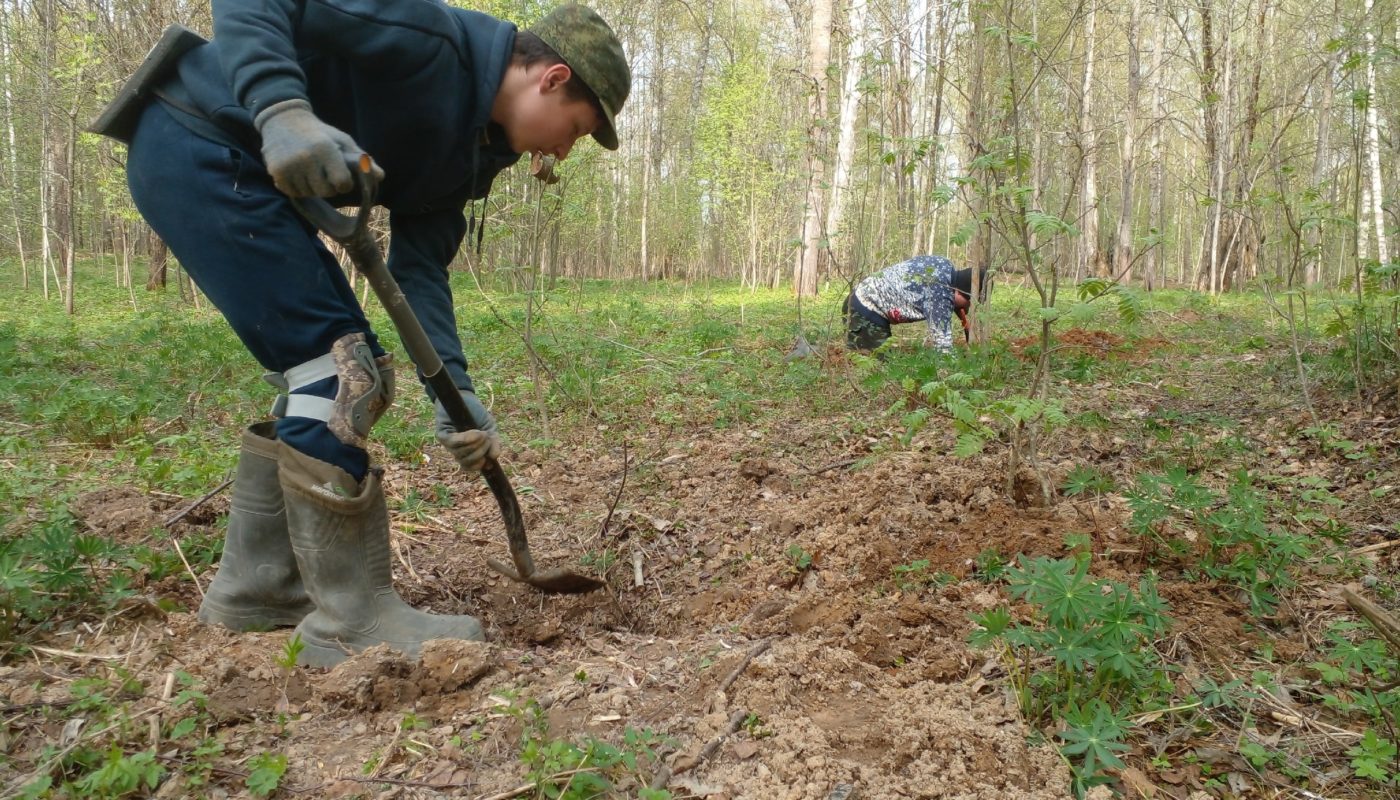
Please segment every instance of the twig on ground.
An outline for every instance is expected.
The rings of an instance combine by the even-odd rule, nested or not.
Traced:
[[[1400,539],[1393,539],[1356,548],[1350,551],[1350,555],[1361,555],[1375,552],[1397,546],[1400,546]]]
[[[412,578],[419,584],[423,584],[424,581],[404,555],[403,548],[399,542],[393,541],[393,549],[397,558]]]
[[[852,458],[834,462],[821,467],[810,470],[802,474],[805,476],[817,475],[835,469],[847,467],[856,464],[860,459],[856,458]]]
[[[205,594],[199,580],[187,559],[178,540],[173,533],[169,533],[170,537],[176,551],[181,561],[203,601]]]
[[[673,776],[690,771],[700,765],[716,751],[730,735],[737,731],[749,714],[743,710],[736,710],[731,716],[725,730],[708,742],[694,759],[685,764],[678,766],[674,771],[670,765],[663,765],[654,777],[650,785],[650,789],[657,790],[664,789]]]
[[[747,712],[741,709],[732,713],[725,730],[707,743],[693,759],[687,759],[683,763],[678,759],[671,764],[663,764],[651,781],[650,788],[654,790],[664,789],[673,776],[690,771],[710,757],[730,735],[737,731],[747,717]],[[722,696],[740,676],[754,658],[766,651],[773,644],[771,639],[762,642],[752,648],[720,684],[717,690]]]
[[[149,719],[150,729],[151,746],[154,750],[159,747],[161,739],[161,715],[158,709]],[[160,698],[161,705],[168,705],[172,697],[176,673],[168,671]]]
[[[164,521],[163,526],[168,528],[185,517],[201,505],[228,487],[233,483],[234,478],[229,478],[221,484]]]
[[[1400,624],[1386,611],[1374,603],[1362,597],[1348,587],[1342,587],[1342,594],[1350,606],[1362,615],[1396,651],[1400,653]]]
[[[126,656],[111,654],[92,654],[35,645],[29,645],[30,649],[43,654],[58,657],[69,658],[77,660],[92,660],[113,661],[122,660]]]
[[[772,639],[762,642],[749,651],[741,661],[726,677],[718,687],[718,691],[722,693],[726,692],[738,678],[754,658],[761,654],[771,647]]]
[[[63,708],[78,702],[77,699],[64,699],[66,700],[46,701],[38,701],[0,706],[0,714],[7,714],[15,712],[20,712],[38,709],[55,708]]]
[[[599,531],[598,538],[600,539],[607,534],[613,516],[624,490],[629,472],[630,460],[625,438],[622,444],[622,450],[623,460],[621,478],[618,488]]]
[[[186,557],[178,539],[169,529],[201,505],[231,485],[234,480],[231,476],[219,485],[165,520],[163,524],[179,557],[202,600],[205,595],[199,580]]]
[[[375,779],[392,758],[399,741],[403,733],[403,725],[401,721],[396,727],[394,734],[384,751],[382,756],[368,776],[369,779]]]

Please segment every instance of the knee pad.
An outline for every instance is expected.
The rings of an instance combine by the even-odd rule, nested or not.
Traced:
[[[302,417],[324,421],[334,436],[345,445],[365,449],[368,432],[391,404],[394,396],[394,373],[391,353],[375,358],[362,332],[341,337],[332,344],[331,352],[281,373],[267,373],[263,378],[285,392],[274,404],[272,415],[279,417]],[[336,397],[330,398],[295,391],[330,377],[338,378]]]

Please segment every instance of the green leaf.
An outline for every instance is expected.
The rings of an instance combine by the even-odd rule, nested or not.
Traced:
[[[168,738],[175,739],[180,739],[186,736],[193,731],[197,724],[197,720],[192,717],[188,717],[180,720],[173,725]]]
[[[52,777],[45,775],[34,780],[27,784],[22,788],[18,797],[22,800],[36,800],[44,795],[52,786]]]
[[[1107,280],[1096,278],[1087,280],[1079,284],[1077,291],[1078,295],[1081,300],[1086,300],[1103,294],[1109,290],[1111,284]]]
[[[1025,217],[1027,225],[1031,232],[1039,236],[1045,236],[1064,235],[1074,237],[1079,235],[1079,229],[1055,215],[1038,211],[1027,211]]]
[[[1094,699],[1086,709],[1073,709],[1065,716],[1070,727],[1058,734],[1067,743],[1060,748],[1066,756],[1077,755],[1082,756],[1081,774],[1085,777],[1093,777],[1104,769],[1121,769],[1125,765],[1115,754],[1129,750],[1129,746],[1121,741],[1124,733],[1123,722],[1116,718],[1102,700]]]
[[[252,769],[246,780],[248,791],[259,798],[268,796],[277,789],[287,767],[287,760],[285,755],[264,753],[256,756],[249,762]]]
[[[981,452],[985,443],[981,436],[969,432],[965,432],[958,435],[953,452],[955,456],[962,458],[966,458]]]
[[[1004,634],[1010,626],[1012,621],[1009,610],[1004,607],[996,607],[980,615],[973,615],[972,620],[979,628],[970,635],[969,642],[974,647],[986,647]]]
[[[951,243],[960,246],[966,245],[972,238],[976,231],[978,224],[976,220],[969,219],[965,221],[950,237]]]
[[[972,427],[978,423],[977,414],[964,396],[955,390],[949,390],[944,398],[943,405],[954,419]]]

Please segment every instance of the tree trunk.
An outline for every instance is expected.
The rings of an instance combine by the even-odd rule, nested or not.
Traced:
[[[649,210],[651,163],[650,154],[652,150],[651,138],[652,134],[652,126],[644,123],[644,133],[643,148],[645,156],[642,163],[640,238],[640,260],[641,278],[645,283],[650,277],[649,266],[650,262],[649,243],[649,223],[650,217]]]
[[[1151,173],[1149,223],[1156,233],[1159,241],[1153,244],[1145,256],[1143,286],[1146,291],[1153,291],[1158,285],[1159,260],[1165,267],[1165,259],[1160,257],[1164,250],[1162,243],[1166,238],[1166,223],[1164,210],[1165,188],[1163,159],[1164,155],[1162,131],[1166,115],[1164,86],[1167,81],[1163,71],[1163,53],[1166,41],[1166,18],[1162,0],[1158,0],[1154,21],[1155,28],[1153,61],[1152,65],[1153,83],[1151,151]]]
[[[831,185],[831,194],[826,223],[827,234],[832,240],[831,251],[847,261],[849,256],[847,249],[848,238],[842,228],[843,207],[855,151],[857,117],[859,112],[860,84],[863,72],[866,43],[866,0],[851,0],[848,19],[851,38],[847,50],[847,60],[843,79],[840,109],[839,135],[834,176]]]
[[[1318,195],[1314,202],[1321,199],[1322,186],[1331,167],[1330,145],[1332,112],[1335,92],[1335,53],[1324,51],[1324,70],[1317,125],[1316,146],[1310,184],[1312,191]],[[1305,244],[1304,285],[1309,287],[1322,279],[1323,239],[1323,220],[1319,214],[1311,224],[1304,227]],[[1333,20],[1333,37],[1339,36],[1340,16],[1340,0],[1334,0]]]
[[[1085,23],[1085,52],[1080,97],[1079,120],[1079,137],[1082,162],[1081,174],[1080,221],[1081,234],[1076,262],[1076,280],[1088,275],[1100,275],[1098,215],[1099,211],[1096,180],[1097,136],[1092,113],[1095,101],[1093,87],[1094,80],[1097,4],[1090,1]]]
[[[84,50],[77,55],[78,67],[73,83],[74,93],[71,106],[66,110],[67,124],[63,146],[63,170],[64,198],[61,225],[65,266],[65,281],[64,292],[66,312],[70,315],[75,314],[75,294],[74,275],[76,252],[79,246],[78,235],[78,215],[75,186],[77,181],[76,153],[78,134],[78,116],[82,98],[86,89],[84,80],[88,64],[87,43],[91,40],[85,35],[80,38]]]
[[[833,0],[813,0],[809,47],[809,71],[810,89],[808,137],[808,162],[809,170],[801,245],[794,271],[794,290],[799,297],[816,296],[818,277],[822,264],[823,240],[825,165],[827,155],[825,146],[826,98],[826,76],[829,60]]]
[[[10,41],[10,23],[7,13],[8,4],[0,1],[0,67],[3,71],[3,95],[8,151],[6,162],[8,182],[10,186],[10,201],[16,248],[21,268],[21,288],[29,289],[29,277],[22,222],[20,212],[19,155],[16,139],[12,82],[13,50]]]
[[[1365,44],[1366,84],[1368,101],[1366,105],[1365,122],[1365,146],[1369,181],[1370,213],[1377,244],[1376,257],[1381,264],[1389,263],[1389,250],[1385,227],[1385,216],[1383,205],[1385,195],[1381,169],[1378,116],[1377,108],[1380,103],[1380,97],[1378,93],[1375,66],[1376,44],[1373,30],[1377,23],[1374,12],[1374,0],[1366,0]]]
[[[1259,228],[1254,216],[1245,210],[1251,196],[1255,171],[1250,169],[1249,163],[1259,122],[1259,102],[1264,54],[1270,50],[1267,44],[1268,16],[1268,0],[1260,0],[1256,30],[1254,68],[1244,109],[1245,117],[1239,145],[1232,150],[1237,156],[1238,166],[1229,226],[1230,233],[1224,251],[1219,260],[1222,266],[1222,288],[1238,289],[1256,275],[1259,244]],[[1229,64],[1235,61],[1232,53]]]
[[[162,239],[152,230],[147,237],[150,251],[150,260],[146,288],[148,292],[166,288],[167,283],[168,247]]]
[[[937,67],[933,77],[935,84],[933,91],[934,99],[931,126],[931,134],[935,139],[934,156],[930,162],[928,184],[931,190],[938,187],[941,174],[940,169],[944,151],[941,134],[946,82],[946,72],[948,45],[951,34],[952,0],[938,0],[936,17],[938,32]],[[930,213],[927,222],[927,240],[932,246],[935,232],[935,213]]]
[[[972,162],[985,153],[985,93],[987,65],[984,8],[982,4],[972,4],[968,9],[971,31],[970,72],[966,129],[968,145],[967,161]],[[967,266],[979,269],[989,267],[991,259],[991,238],[988,224],[977,224],[967,244]],[[974,220],[986,216],[988,189],[971,192],[968,200],[969,210]],[[985,187],[989,178],[984,174],[972,176]]]
[[[1140,59],[1138,40],[1141,20],[1141,0],[1131,0],[1127,34],[1127,72],[1126,105],[1120,142],[1120,158],[1122,173],[1121,200],[1113,264],[1114,271],[1120,275],[1123,283],[1131,283],[1132,278],[1134,195],[1134,174],[1139,105],[1139,97],[1141,90]]]
[[[1200,91],[1208,184],[1206,200],[1207,206],[1207,222],[1203,229],[1199,276],[1196,281],[1197,288],[1208,288],[1213,294],[1215,290],[1215,242],[1218,231],[1218,213],[1220,198],[1217,188],[1220,167],[1217,117],[1218,113],[1217,74],[1215,62],[1216,51],[1213,30],[1213,15],[1212,0],[1200,0],[1198,8],[1201,19]]]

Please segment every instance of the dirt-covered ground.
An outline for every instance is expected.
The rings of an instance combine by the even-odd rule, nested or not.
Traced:
[[[159,700],[177,670],[196,677],[223,752],[209,787],[193,790],[175,777],[156,796],[239,796],[254,754],[283,752],[289,761],[279,797],[533,797],[521,750],[529,700],[539,703],[551,739],[623,741],[625,728],[654,731],[673,797],[827,800],[845,798],[1062,798],[1071,777],[1052,740],[1022,722],[998,658],[967,646],[971,615],[1008,601],[1002,586],[977,580],[980,553],[1065,556],[1066,533],[1091,535],[1095,576],[1135,581],[1148,567],[1119,494],[1038,504],[1035,491],[1008,490],[999,446],[971,459],[952,458],[953,434],[933,424],[901,448],[896,416],[887,428],[853,435],[846,419],[796,419],[749,428],[672,430],[622,437],[596,430],[543,452],[512,449],[505,460],[522,498],[537,562],[605,572],[607,592],[554,598],[491,573],[484,559],[506,553],[490,493],[437,462],[413,470],[387,464],[390,501],[444,482],[454,488],[454,502],[394,516],[397,585],[407,600],[425,609],[481,616],[490,642],[434,644],[417,665],[372,650],[331,671],[279,667],[288,632],[238,635],[197,624],[198,588],[185,576],[148,587],[148,597],[174,599],[185,610],[166,613],[144,600],[104,620],[80,625],[0,668],[0,699],[7,703],[3,746],[15,763],[39,763],[43,749],[73,741],[72,716],[44,712],[70,700],[76,677],[127,673],[141,682],[129,711],[148,720],[177,713]],[[1400,436],[1392,406],[1322,398],[1342,433],[1375,444],[1381,459],[1361,463],[1297,444],[1292,435],[1303,412],[1277,373],[1199,360],[1175,365],[1171,381],[1075,387],[1070,410],[1097,413],[1108,423],[1094,430],[1065,429],[1044,444],[1045,468],[1058,483],[1076,465],[1090,465],[1125,482],[1150,465],[1154,448],[1176,445],[1128,435],[1146,415],[1207,415],[1234,420],[1256,466],[1269,473],[1318,475],[1334,485],[1352,549],[1386,543],[1397,518],[1394,501],[1371,491],[1395,479]],[[1266,641],[1277,664],[1304,658],[1328,622],[1348,613],[1339,589],[1355,577],[1330,574],[1321,561],[1265,625],[1252,618],[1237,590],[1163,571],[1160,590],[1176,623],[1158,648],[1184,673],[1248,672]],[[1342,775],[1329,795],[1292,794],[1286,778],[1250,767],[1225,744],[1165,724],[1135,743],[1119,788],[1131,797],[1369,796]],[[113,537],[148,538],[163,518],[193,501],[113,486],[74,507],[87,528]],[[1305,714],[1260,707],[1253,725],[1260,736],[1316,738],[1321,751],[1341,734]],[[172,527],[176,538],[212,530],[228,502],[219,494]],[[1156,346],[1095,339],[1078,344],[1105,357],[1151,358]],[[938,580],[901,588],[894,568],[921,560]],[[660,765],[644,760],[618,790],[633,797]],[[1397,547],[1370,551],[1377,574],[1394,574]],[[1206,777],[1231,774],[1224,791]]]

